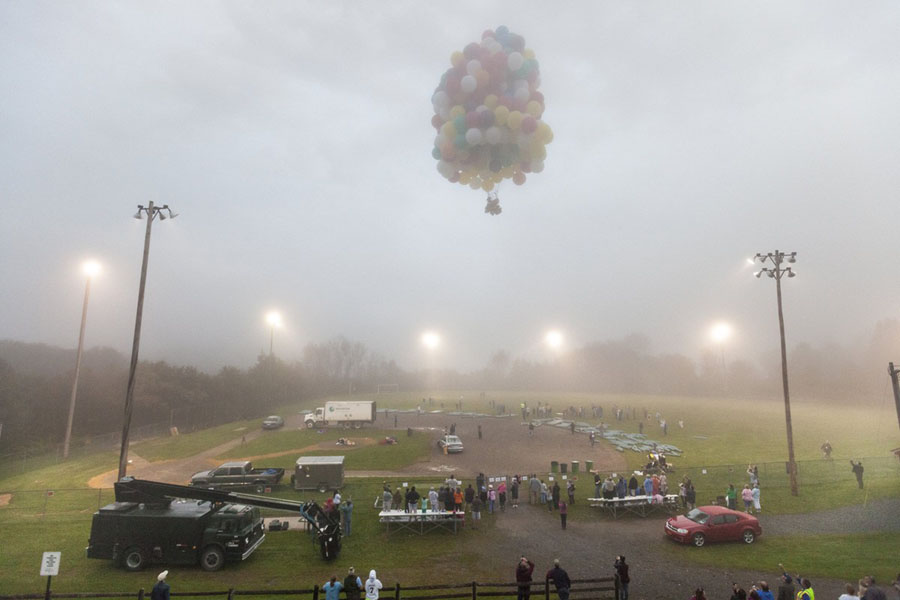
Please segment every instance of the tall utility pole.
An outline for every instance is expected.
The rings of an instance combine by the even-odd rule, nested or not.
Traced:
[[[138,360],[142,319],[143,304],[148,263],[152,223],[157,216],[162,220],[175,217],[168,205],[157,207],[151,201],[146,208],[140,204],[133,218],[141,220],[145,214],[147,220],[143,253],[133,344],[126,395],[118,474],[119,480],[126,475],[127,467],[130,425],[133,411],[133,401],[135,382],[135,377]],[[167,211],[167,217],[162,211]]]
[[[755,274],[758,279],[764,274],[776,281],[777,302],[780,337],[782,372],[788,452],[788,467],[792,496],[798,496],[797,468],[794,453],[788,377],[784,321],[782,305],[781,280],[785,275],[792,279],[795,275],[791,267],[783,268],[783,262],[796,263],[796,252],[787,253],[776,250],[767,254],[757,253],[754,258],[762,264],[770,262],[773,266],[763,268]]]
[[[900,375],[900,370],[896,369],[893,362],[890,362],[888,371],[892,381],[892,385],[898,419],[898,426],[900,426],[900,382],[898,382],[898,375]]]
[[[83,353],[83,347],[90,290],[91,280],[99,271],[100,267],[98,263],[91,261],[84,265],[84,272],[87,277],[86,281],[79,337],[76,359],[76,364],[67,423],[67,427],[64,441],[63,454],[63,460],[68,458],[70,446],[78,384]]]

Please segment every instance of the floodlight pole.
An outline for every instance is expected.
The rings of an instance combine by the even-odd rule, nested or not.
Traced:
[[[786,275],[790,278],[795,276],[791,267],[783,268],[782,264],[786,261],[792,263],[796,262],[796,252],[787,253],[777,250],[766,254],[758,253],[754,258],[762,263],[769,261],[773,266],[769,268],[763,268],[755,274],[758,278],[763,274],[776,280],[776,287],[781,353],[783,390],[784,395],[786,428],[788,449],[788,469],[790,478],[791,494],[798,497],[797,468],[795,458],[793,440],[786,351],[786,346],[781,287],[781,278]]]
[[[144,243],[142,264],[139,288],[133,344],[125,402],[123,427],[117,481],[126,476],[130,427],[133,410],[133,403],[136,371],[138,360],[142,320],[142,315],[151,236],[152,222],[158,216],[162,221],[167,217],[161,213],[166,210],[170,219],[175,217],[168,205],[157,208],[151,200],[146,208],[140,204],[134,218],[141,219],[145,213],[147,220]]]
[[[67,459],[69,455],[71,436],[79,377],[83,353],[83,347],[86,322],[90,292],[90,286],[92,277],[89,275],[86,281],[78,345],[76,357],[76,362],[73,385],[71,394],[67,425],[63,449],[63,460]]]
[[[896,369],[893,362],[890,362],[888,371],[891,378],[893,391],[898,419],[898,426],[900,426],[900,382],[898,382],[898,374],[900,374],[900,370]]]

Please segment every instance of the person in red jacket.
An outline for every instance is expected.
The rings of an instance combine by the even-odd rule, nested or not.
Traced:
[[[535,566],[533,562],[529,560],[523,554],[516,568],[516,581],[518,585],[518,591],[517,600],[529,600],[530,596],[530,588],[532,580],[532,576]]]

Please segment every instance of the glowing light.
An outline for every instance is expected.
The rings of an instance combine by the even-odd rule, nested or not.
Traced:
[[[747,258],[745,262],[749,265],[755,265],[755,262],[753,258]]]
[[[723,322],[715,323],[710,331],[710,335],[713,340],[718,343],[722,343],[732,336],[733,330],[730,324]]]
[[[552,349],[557,350],[561,348],[563,344],[564,340],[563,334],[557,330],[551,330],[546,334],[545,339],[545,343]]]
[[[281,327],[283,323],[282,316],[276,311],[270,311],[266,316],[266,321],[271,327],[276,328]]]
[[[421,339],[423,346],[429,350],[434,350],[438,348],[441,342],[441,337],[437,332],[431,331],[427,331],[422,334]]]
[[[87,277],[92,278],[99,274],[102,268],[99,262],[93,260],[89,260],[84,263],[82,267],[82,271]]]

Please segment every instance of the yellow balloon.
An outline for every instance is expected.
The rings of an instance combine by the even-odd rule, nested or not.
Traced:
[[[501,169],[500,174],[502,178],[510,178],[514,174],[514,170],[513,167],[505,167]]]
[[[451,54],[450,60],[453,67],[460,67],[465,60],[464,54],[460,51],[456,51]]]
[[[456,105],[451,108],[449,115],[451,119],[461,116],[465,116],[466,112],[465,108],[460,105]]]
[[[536,100],[532,100],[527,103],[526,108],[526,112],[530,115],[538,119],[542,113],[543,109],[542,105]]]
[[[496,124],[500,126],[506,124],[510,113],[509,109],[505,106],[499,104],[494,110]]]
[[[441,128],[441,132],[444,136],[446,138],[451,140],[455,138],[456,134],[455,128],[452,121],[448,121],[443,124]]]
[[[543,143],[538,140],[533,140],[529,146],[529,152],[531,160],[544,160],[546,157],[546,151]]]
[[[523,57],[526,59],[533,59],[535,58],[535,54],[533,50],[534,49],[526,48],[523,53]]]
[[[490,76],[488,72],[482,69],[476,72],[475,76],[478,84],[478,88],[482,88],[486,87],[490,80]]]
[[[517,130],[520,128],[523,118],[524,118],[521,112],[517,111],[511,111],[507,119],[507,124],[511,130]]]
[[[472,177],[471,173],[467,171],[463,171],[459,176],[459,183],[465,185],[467,184],[471,181]]]
[[[484,182],[483,182],[481,188],[485,191],[491,191],[494,187],[494,182],[492,181],[486,181]]]
[[[490,94],[485,97],[484,101],[484,105],[488,108],[492,110],[496,108],[498,104],[498,100],[497,96],[493,94]]]
[[[495,184],[498,184],[502,182],[503,178],[503,177],[499,172],[494,174],[492,178],[492,179]]]

